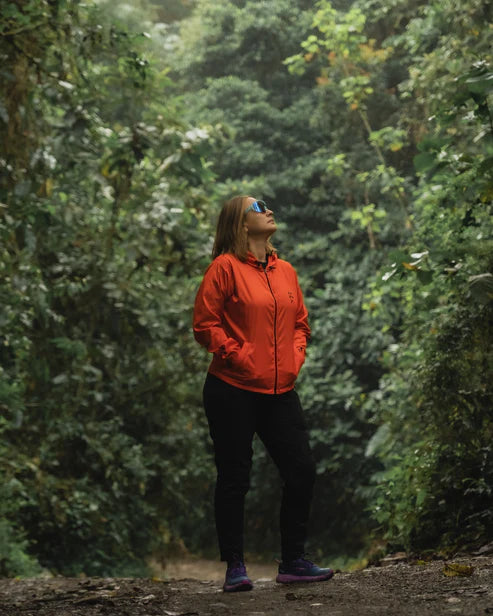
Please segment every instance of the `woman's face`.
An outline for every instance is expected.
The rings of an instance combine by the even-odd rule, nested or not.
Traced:
[[[265,212],[257,212],[251,209],[246,213],[244,220],[244,224],[249,235],[252,236],[263,236],[270,237],[277,229],[272,210],[267,208]],[[257,200],[252,197],[248,197],[243,200],[243,211],[246,211],[250,205]]]

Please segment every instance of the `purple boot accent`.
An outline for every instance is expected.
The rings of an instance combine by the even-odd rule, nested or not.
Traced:
[[[276,582],[281,583],[317,582],[329,580],[334,574],[333,570],[329,568],[321,568],[310,561],[303,558],[299,558],[288,563],[279,563],[279,572],[276,578]]]
[[[229,592],[248,591],[253,588],[253,584],[247,575],[245,566],[241,560],[233,563],[227,568],[225,581],[223,587],[223,592]]]

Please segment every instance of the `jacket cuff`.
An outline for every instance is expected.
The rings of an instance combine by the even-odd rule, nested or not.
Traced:
[[[217,353],[221,359],[225,360],[237,354],[240,350],[240,345],[235,340],[230,338],[225,341],[219,348]]]

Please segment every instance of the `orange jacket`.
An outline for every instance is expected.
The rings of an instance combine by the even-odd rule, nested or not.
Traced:
[[[269,256],[265,271],[252,254],[248,253],[247,261],[243,262],[231,254],[223,254],[214,259],[206,271],[196,297],[193,322],[195,339],[214,355],[208,372],[241,389],[270,394],[279,394],[292,389],[305,357],[305,347],[310,334],[307,318],[307,312],[294,268],[289,263],[278,258],[275,253]]]

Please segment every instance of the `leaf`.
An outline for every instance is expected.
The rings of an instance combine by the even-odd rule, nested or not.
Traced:
[[[391,429],[389,424],[385,423],[378,427],[376,431],[369,440],[366,447],[365,454],[366,457],[370,457],[374,455],[382,445],[383,445],[388,441],[391,434]]]
[[[68,375],[65,373],[61,373],[53,378],[52,381],[53,384],[58,385],[64,383],[68,381]]]
[[[493,91],[493,73],[485,73],[481,75],[464,80],[468,87],[469,91],[474,93],[479,94],[487,95]]]
[[[467,577],[472,575],[474,571],[474,567],[468,565],[464,565],[455,563],[446,563],[442,570],[443,574],[448,577],[460,576]]]
[[[475,299],[483,303],[490,302],[493,298],[493,274],[489,273],[483,273],[483,274],[472,276],[468,279],[469,286],[471,294]]]
[[[382,277],[382,279],[384,282],[388,280],[396,273],[397,269],[398,268],[395,268],[385,273]]]
[[[393,268],[396,264],[400,264],[404,262],[409,262],[409,254],[398,249],[397,250],[393,250],[389,253],[388,258],[392,264]]]
[[[415,156],[413,160],[414,166],[417,172],[424,172],[428,170],[433,167],[436,161],[435,156],[427,152],[423,152]]]
[[[65,89],[69,90],[73,90],[75,87],[74,85],[66,81],[60,80],[59,79],[58,84]]]
[[[425,502],[427,495],[427,494],[426,490],[420,489],[418,489],[416,495],[416,506],[420,506]]]
[[[433,278],[433,274],[431,270],[426,270],[418,269],[416,273],[419,280],[422,284],[427,284],[431,283]]]
[[[433,151],[438,151],[448,144],[450,140],[441,136],[433,136],[431,137],[427,136],[420,141],[417,145],[419,151],[424,153],[428,153],[432,150]]]
[[[479,167],[479,171],[482,173],[491,173],[493,169],[493,156],[489,156],[483,160]]]

